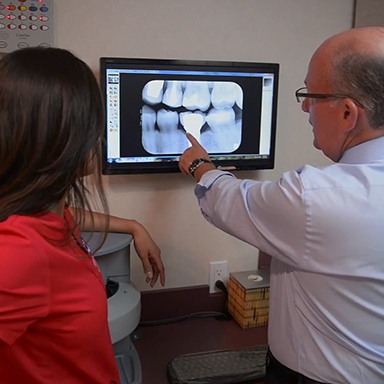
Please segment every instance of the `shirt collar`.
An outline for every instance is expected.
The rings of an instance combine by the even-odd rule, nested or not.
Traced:
[[[356,164],[366,164],[374,162],[380,160],[384,160],[384,136],[371,140],[362,143],[345,151],[340,160],[339,159],[339,163]]]

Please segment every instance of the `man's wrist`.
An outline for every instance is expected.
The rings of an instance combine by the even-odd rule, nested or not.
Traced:
[[[190,163],[189,168],[189,172],[193,177],[195,176],[195,172],[198,168],[204,164],[210,164],[214,166],[214,165],[211,160],[204,158],[197,158]]]
[[[215,165],[212,163],[204,163],[203,165],[196,170],[194,174],[194,178],[197,183],[200,182],[201,178],[208,172],[217,169]]]

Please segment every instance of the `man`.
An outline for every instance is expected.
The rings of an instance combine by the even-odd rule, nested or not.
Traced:
[[[209,160],[208,154],[191,135],[187,135],[192,145],[181,157],[179,165],[182,172],[187,175],[193,162],[192,174],[198,182],[195,192],[204,216],[215,226],[271,255],[271,277],[270,318],[268,332],[269,348],[266,383],[271,384],[297,383],[374,384],[384,383],[384,28],[370,27],[349,30],[327,39],[315,52],[310,62],[304,87],[295,92],[313,128],[314,145],[336,163],[323,168],[317,168],[307,165],[297,171],[285,172],[278,182],[241,180],[229,173],[220,171],[210,162],[194,162],[198,158]]]

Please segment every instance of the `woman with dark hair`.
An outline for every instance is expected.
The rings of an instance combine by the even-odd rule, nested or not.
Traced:
[[[103,129],[104,111],[99,88],[90,68],[68,51],[54,48],[27,48],[7,54],[0,61],[0,379],[1,384],[20,383],[91,383],[95,384],[118,383],[119,379],[110,338],[107,319],[107,303],[103,280],[95,262],[81,238],[80,231],[126,232],[133,235],[135,248],[142,262],[149,283],[153,287],[158,279],[164,285],[164,270],[159,249],[145,228],[136,221],[109,216],[106,198],[102,187],[100,167],[100,148]],[[94,213],[92,207],[100,207],[104,213]]]

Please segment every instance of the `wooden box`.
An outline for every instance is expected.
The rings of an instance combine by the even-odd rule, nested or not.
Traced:
[[[242,272],[230,273],[228,284],[228,311],[242,328],[247,328],[267,325],[269,312],[269,271],[261,270],[251,270]]]

